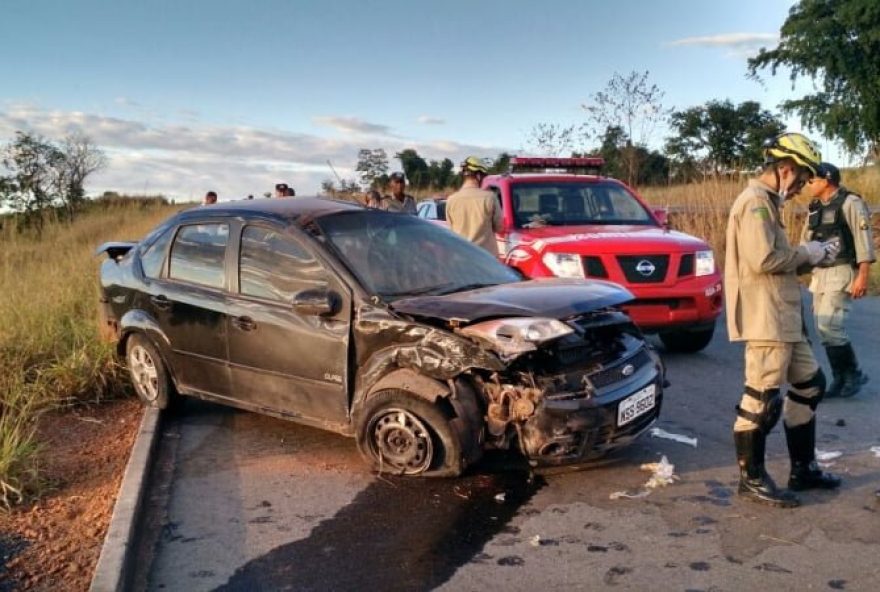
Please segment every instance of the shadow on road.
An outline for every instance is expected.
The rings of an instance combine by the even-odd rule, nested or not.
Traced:
[[[542,478],[521,471],[478,475],[452,480],[378,479],[356,496],[353,502],[317,526],[308,537],[279,547],[239,568],[225,585],[217,588],[224,591],[253,590],[375,590],[399,591],[432,589],[447,581],[459,567],[473,560],[481,561],[480,551],[493,536],[503,531],[513,532],[516,528],[505,526],[545,483]],[[504,560],[517,561],[514,556]]]

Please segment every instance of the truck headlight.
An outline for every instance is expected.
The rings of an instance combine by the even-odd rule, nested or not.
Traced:
[[[709,250],[701,251],[696,252],[695,261],[695,274],[697,277],[714,274],[715,270],[715,263],[713,251]]]
[[[515,355],[536,350],[538,344],[570,334],[574,332],[573,328],[558,319],[543,318],[515,317],[490,320],[465,327],[457,331],[462,335],[485,342],[493,349],[503,355]]]
[[[542,260],[544,264],[556,277],[567,278],[585,278],[582,260],[579,255],[562,253],[556,253],[550,252],[543,255]]]

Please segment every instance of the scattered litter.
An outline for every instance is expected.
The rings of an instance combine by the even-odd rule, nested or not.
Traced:
[[[679,479],[674,473],[674,465],[670,464],[664,454],[659,462],[641,464],[640,470],[651,471],[653,474],[645,484],[645,488],[652,489],[668,485]]]
[[[880,446],[871,446],[870,450],[874,455],[876,457],[880,458]]]
[[[540,546],[541,542],[541,539],[539,535],[534,535],[530,540],[530,545],[536,547]]]
[[[684,444],[689,445],[696,448],[698,442],[697,438],[673,433],[667,431],[656,427],[649,430],[652,437],[672,440]]]
[[[835,465],[836,464],[832,461],[828,462],[817,462],[818,466],[822,469],[829,469]]]
[[[826,462],[841,457],[843,453],[839,451],[823,451],[816,448],[816,460]]]
[[[669,462],[664,454],[659,462],[642,464],[640,467],[641,470],[653,472],[651,476],[640,491],[633,493],[625,491],[619,491],[611,493],[609,497],[613,500],[624,498],[632,499],[636,499],[644,497],[650,494],[651,490],[671,484],[680,478],[674,472],[674,465]]]
[[[626,491],[622,491],[612,492],[609,497],[612,501],[613,500],[624,498],[631,499],[636,499],[648,496],[650,494],[650,490],[646,489],[642,489],[636,493],[631,493]]]
[[[506,494],[503,492],[494,496],[495,501],[499,503],[503,503],[504,502],[506,498]]]

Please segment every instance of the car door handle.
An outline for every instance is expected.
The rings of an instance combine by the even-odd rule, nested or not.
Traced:
[[[159,309],[166,310],[171,307],[171,302],[166,296],[162,295],[155,296],[151,296],[150,299],[153,304]]]
[[[232,323],[238,328],[244,331],[250,331],[256,329],[256,324],[252,318],[247,316],[241,316],[233,318]]]

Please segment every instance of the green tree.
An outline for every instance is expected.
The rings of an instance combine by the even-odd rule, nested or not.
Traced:
[[[762,49],[757,56],[748,61],[749,75],[757,77],[757,71],[768,68],[774,76],[780,67],[789,68],[792,84],[801,77],[812,81],[815,91],[802,97],[785,101],[782,105],[783,112],[798,114],[805,125],[820,130],[827,138],[839,140],[851,153],[867,152],[880,160],[880,3],[876,0],[801,0],[791,8],[781,29],[779,45],[772,49]]]
[[[494,159],[490,167],[490,174],[500,174],[508,172],[510,164],[510,159],[514,156],[506,152],[502,152]]]
[[[705,104],[674,112],[670,115],[670,127],[674,135],[667,139],[666,151],[675,161],[681,171],[691,173],[716,174],[725,171],[759,167],[762,160],[762,144],[765,139],[782,132],[785,126],[780,118],[762,107],[757,101],[747,101],[735,106],[730,100],[720,101],[710,101]]]
[[[387,155],[384,149],[380,148],[376,149],[360,149],[358,155],[358,161],[355,170],[359,175],[363,184],[369,188],[375,188],[380,187],[383,179],[387,178],[388,168],[389,164]]]
[[[449,187],[455,183],[454,164],[448,157],[441,161],[431,160],[428,166],[429,185],[434,188],[439,189],[443,189]]]
[[[401,165],[411,187],[418,189],[422,189],[427,188],[430,183],[429,167],[427,162],[419,155],[415,149],[408,148],[394,155],[401,163]]]
[[[54,203],[53,187],[64,158],[63,153],[50,142],[39,136],[19,131],[11,142],[3,150],[1,163],[7,174],[3,176],[0,185],[0,203],[14,212],[22,214],[26,224],[33,224],[38,231],[42,230],[44,210]]]
[[[625,173],[625,179],[631,184],[637,183],[639,178],[639,168],[644,163],[641,159],[648,149],[640,150],[648,145],[657,126],[667,118],[669,111],[663,105],[664,92],[656,84],[649,82],[649,71],[640,72],[633,71],[626,75],[615,73],[603,89],[593,94],[590,101],[582,106],[588,115],[589,124],[595,136],[611,128],[620,128],[625,135],[626,145],[622,148],[620,157]]]

